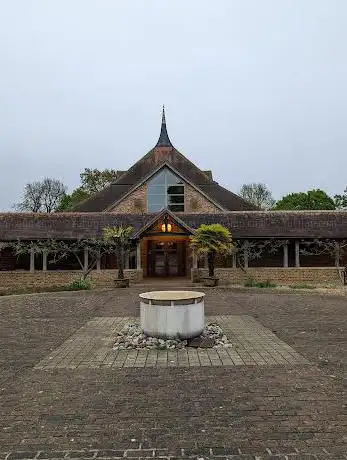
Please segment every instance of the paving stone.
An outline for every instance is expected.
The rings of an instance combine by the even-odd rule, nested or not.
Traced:
[[[252,365],[258,366],[308,364],[307,360],[286,344],[281,341],[270,331],[262,326],[251,317],[245,315],[239,316],[207,317],[207,321],[218,323],[233,342],[233,348],[208,348],[207,353],[203,352],[203,348],[199,348],[196,339],[191,342],[192,347],[188,347],[184,350],[151,350],[145,349],[112,351],[115,331],[120,330],[126,320],[118,317],[94,318],[81,328],[57,349],[42,360],[35,367],[39,369],[62,369],[110,367],[119,368],[140,367],[181,367]],[[135,318],[127,318],[128,321],[135,322]]]
[[[123,458],[125,454],[125,451],[123,450],[104,449],[103,449],[97,451],[96,458]]]
[[[68,451],[65,458],[70,459],[74,459],[89,458],[87,459],[95,458],[97,453],[97,451],[92,451],[80,450],[76,451],[74,450],[72,451]]]
[[[0,406],[0,449],[16,457],[19,450],[28,451],[27,457],[33,460],[39,451],[55,450],[65,455],[70,451],[133,448],[132,437],[137,445],[150,441],[149,448],[170,448],[162,453],[163,460],[176,449],[201,447],[206,448],[238,446],[243,454],[219,456],[219,460],[233,458],[268,458],[271,454],[264,448],[269,448],[277,460],[283,455],[294,460],[306,456],[334,459],[345,458],[347,413],[343,381],[347,368],[347,332],[346,299],[332,296],[266,293],[262,294],[224,290],[209,290],[206,295],[206,312],[208,319],[217,318],[234,346],[226,351],[233,364],[224,365],[215,349],[197,350],[196,366],[189,367],[188,352],[177,353],[177,368],[170,365],[170,353],[166,353],[168,367],[156,367],[158,353],[152,356],[152,367],[147,366],[151,350],[142,356],[138,353],[133,367],[123,367],[129,352],[105,354],[122,322],[131,317],[138,317],[138,288],[122,292],[115,290],[0,298]],[[71,357],[71,343],[76,339],[77,354]],[[58,355],[57,364],[67,361],[65,368],[54,367],[54,359]],[[256,357],[267,364],[257,363],[249,351],[256,352]],[[211,365],[206,365],[206,352]],[[33,367],[40,362],[42,369]]]
[[[42,459],[43,460],[45,459],[50,460],[64,458],[66,454],[66,451],[40,451],[37,457],[36,458],[40,460]]]
[[[37,456],[38,452],[22,451],[18,451],[16,452],[12,452],[7,456],[6,460],[16,460],[33,459]]]

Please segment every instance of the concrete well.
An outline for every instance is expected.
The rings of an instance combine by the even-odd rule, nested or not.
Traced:
[[[153,337],[170,338],[179,337],[185,339],[198,336],[203,332],[205,322],[204,315],[204,293],[193,291],[154,291],[140,294],[140,316],[141,326],[145,334]]]

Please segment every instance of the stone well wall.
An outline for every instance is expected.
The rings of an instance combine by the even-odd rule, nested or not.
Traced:
[[[81,271],[58,270],[56,271],[36,271],[32,273],[28,271],[8,271],[0,272],[0,291],[37,287],[54,286],[66,285],[81,277],[82,273]],[[113,287],[113,281],[117,276],[119,270],[102,270],[100,271],[93,271],[89,277],[89,278],[96,287]],[[125,277],[130,279],[134,283],[138,282],[142,280],[142,270],[132,270],[128,269],[124,271]]]
[[[248,268],[246,272],[243,271],[239,268],[217,268],[215,271],[215,275],[223,282],[235,284],[242,284],[248,279],[253,279],[256,281],[265,281],[270,280],[278,284],[295,284],[299,283],[320,284],[341,284],[341,278],[336,267],[312,267],[308,268],[306,267],[296,268],[292,267],[286,268],[273,268],[263,267],[261,268]],[[191,272],[193,281],[198,281],[203,276],[208,276],[208,269],[192,269]]]

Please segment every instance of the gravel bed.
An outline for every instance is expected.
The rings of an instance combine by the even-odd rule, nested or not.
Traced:
[[[117,350],[128,349],[139,349],[143,348],[150,349],[180,349],[191,346],[197,347],[193,343],[197,344],[197,338],[186,340],[180,339],[179,337],[175,338],[165,339],[147,336],[143,332],[139,324],[133,322],[125,325],[117,334],[113,348]],[[214,323],[207,323],[200,337],[202,346],[204,347],[203,343],[213,343],[208,347],[219,348],[224,348],[231,347],[232,345],[220,326]]]

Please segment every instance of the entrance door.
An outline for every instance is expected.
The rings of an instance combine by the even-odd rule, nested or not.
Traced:
[[[175,276],[185,276],[185,265],[186,249],[184,241],[148,241],[148,276],[160,276],[164,277]]]

